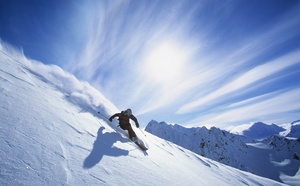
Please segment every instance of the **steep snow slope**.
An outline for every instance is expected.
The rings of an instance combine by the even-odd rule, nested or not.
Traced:
[[[1,104],[0,111],[0,141],[0,185],[281,185],[280,183],[231,168],[217,162],[204,158],[167,141],[158,138],[147,133],[145,138],[151,147],[145,154],[125,137],[124,132],[115,132],[116,123],[108,123],[98,115],[97,111],[109,115],[118,110],[98,92],[86,83],[78,81],[75,77],[54,66],[47,66],[28,60],[18,53],[0,46],[0,100]]]
[[[198,154],[236,168],[279,181],[293,185],[298,185],[300,181],[300,173],[299,169],[300,165],[299,157],[300,153],[300,144],[299,140],[273,136],[263,141],[256,141],[252,139],[227,132],[214,127],[207,129],[205,127],[197,128],[185,128],[179,125],[169,125],[164,122],[151,121],[147,126],[145,130],[162,138],[173,142]]]

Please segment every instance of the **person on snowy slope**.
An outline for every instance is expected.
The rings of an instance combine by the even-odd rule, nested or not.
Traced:
[[[137,141],[137,136],[133,130],[130,123],[129,119],[132,119],[135,123],[137,128],[139,128],[139,124],[137,119],[133,114],[132,116],[132,111],[131,109],[127,109],[127,110],[120,112],[122,113],[117,113],[113,115],[109,118],[109,121],[112,122],[112,120],[116,117],[118,117],[119,122],[120,126],[123,130],[127,130],[129,135],[129,137],[133,142]]]

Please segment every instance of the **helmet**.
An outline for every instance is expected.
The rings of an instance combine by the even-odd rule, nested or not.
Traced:
[[[130,108],[128,109],[125,111],[124,110],[124,114],[128,115],[128,116],[132,115],[132,110]]]

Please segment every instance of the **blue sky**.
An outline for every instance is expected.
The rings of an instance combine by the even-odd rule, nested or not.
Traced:
[[[78,78],[88,82],[99,90],[121,110],[131,108],[142,124],[145,125],[152,119],[189,126],[200,125],[223,127],[259,121],[270,123],[285,123],[300,119],[300,2],[296,0],[226,0],[222,1],[200,0],[191,1],[119,0],[112,1],[42,0],[0,0],[0,36],[1,40],[21,49],[27,57],[49,64],[55,64],[72,73]]]

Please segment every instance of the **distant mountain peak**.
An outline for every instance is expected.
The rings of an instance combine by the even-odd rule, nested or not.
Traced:
[[[255,139],[263,139],[275,134],[279,135],[279,133],[285,130],[285,129],[274,124],[269,125],[262,122],[256,122],[248,129],[243,131],[243,135],[244,135],[250,138]]]
[[[294,121],[290,124],[295,125],[300,125],[300,120],[295,120],[297,121]]]

